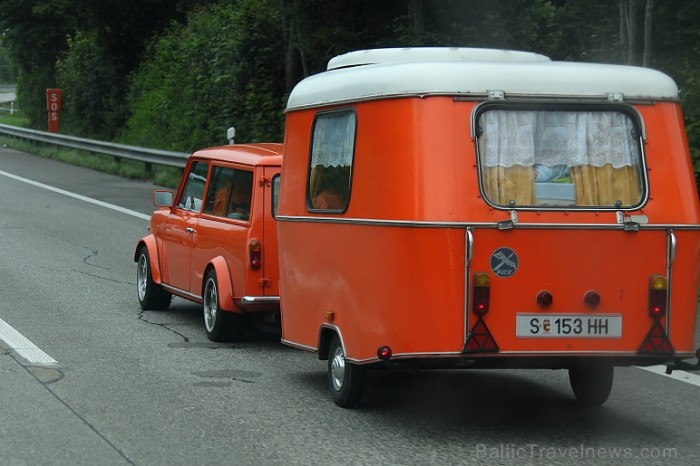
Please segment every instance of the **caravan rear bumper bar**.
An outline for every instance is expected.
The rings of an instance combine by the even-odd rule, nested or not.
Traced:
[[[697,362],[693,364],[683,361],[678,361],[672,364],[666,365],[666,374],[671,374],[673,370],[697,371],[700,370],[700,348],[698,348],[695,353],[695,355],[698,360]]]

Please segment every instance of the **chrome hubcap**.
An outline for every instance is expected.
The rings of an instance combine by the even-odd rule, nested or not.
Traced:
[[[218,296],[215,283],[213,279],[209,279],[206,284],[203,302],[203,306],[205,325],[208,332],[212,332],[216,321],[218,309]]]
[[[341,347],[338,347],[334,353],[332,357],[331,366],[331,378],[333,387],[336,391],[340,391],[342,388],[344,383],[345,369],[345,360],[343,351]]]
[[[142,301],[145,299],[148,273],[147,261],[145,255],[142,254],[139,259],[137,271],[137,287],[139,299]]]

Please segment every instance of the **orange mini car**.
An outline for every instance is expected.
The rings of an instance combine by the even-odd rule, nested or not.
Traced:
[[[134,258],[137,263],[137,288],[140,305],[144,309],[167,309],[174,295],[203,304],[204,322],[208,338],[215,341],[239,339],[245,330],[244,313],[251,313],[257,323],[279,325],[278,260],[275,224],[272,215],[273,202],[271,184],[280,171],[282,144],[251,144],[226,146],[201,150],[190,156],[177,193],[158,190],[154,192],[154,205],[160,208],[152,214],[148,235],[138,242]]]

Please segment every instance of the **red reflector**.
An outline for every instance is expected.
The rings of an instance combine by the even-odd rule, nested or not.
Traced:
[[[377,351],[377,355],[380,359],[384,360],[388,360],[392,355],[392,351],[390,347],[386,346],[381,346],[383,347],[379,347]]]
[[[584,301],[585,305],[592,309],[596,307],[600,304],[601,299],[599,294],[596,291],[590,290],[585,293],[584,297]]]
[[[472,329],[468,339],[462,352],[498,352],[499,348],[485,323],[480,317]]]
[[[543,291],[539,291],[536,297],[536,300],[539,306],[543,307],[547,307],[551,305],[553,302],[553,296],[550,292],[546,290],[541,290]]]
[[[257,240],[252,240],[249,244],[249,259],[250,267],[254,270],[258,270],[261,266],[261,254],[262,248],[261,243]]]
[[[666,334],[666,333],[659,320],[655,320],[652,327],[643,341],[638,351],[640,353],[650,353],[654,354],[663,353],[674,353],[675,351],[671,343]]]

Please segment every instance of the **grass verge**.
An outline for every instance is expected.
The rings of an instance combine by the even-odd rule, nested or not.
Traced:
[[[36,143],[6,136],[0,136],[0,145],[19,151],[103,172],[130,179],[150,181],[157,185],[174,189],[178,187],[181,176],[182,170],[175,167],[153,165],[152,173],[148,173],[145,168],[145,164],[141,162],[117,158],[112,156],[97,154],[79,150],[56,147],[40,143]]]

